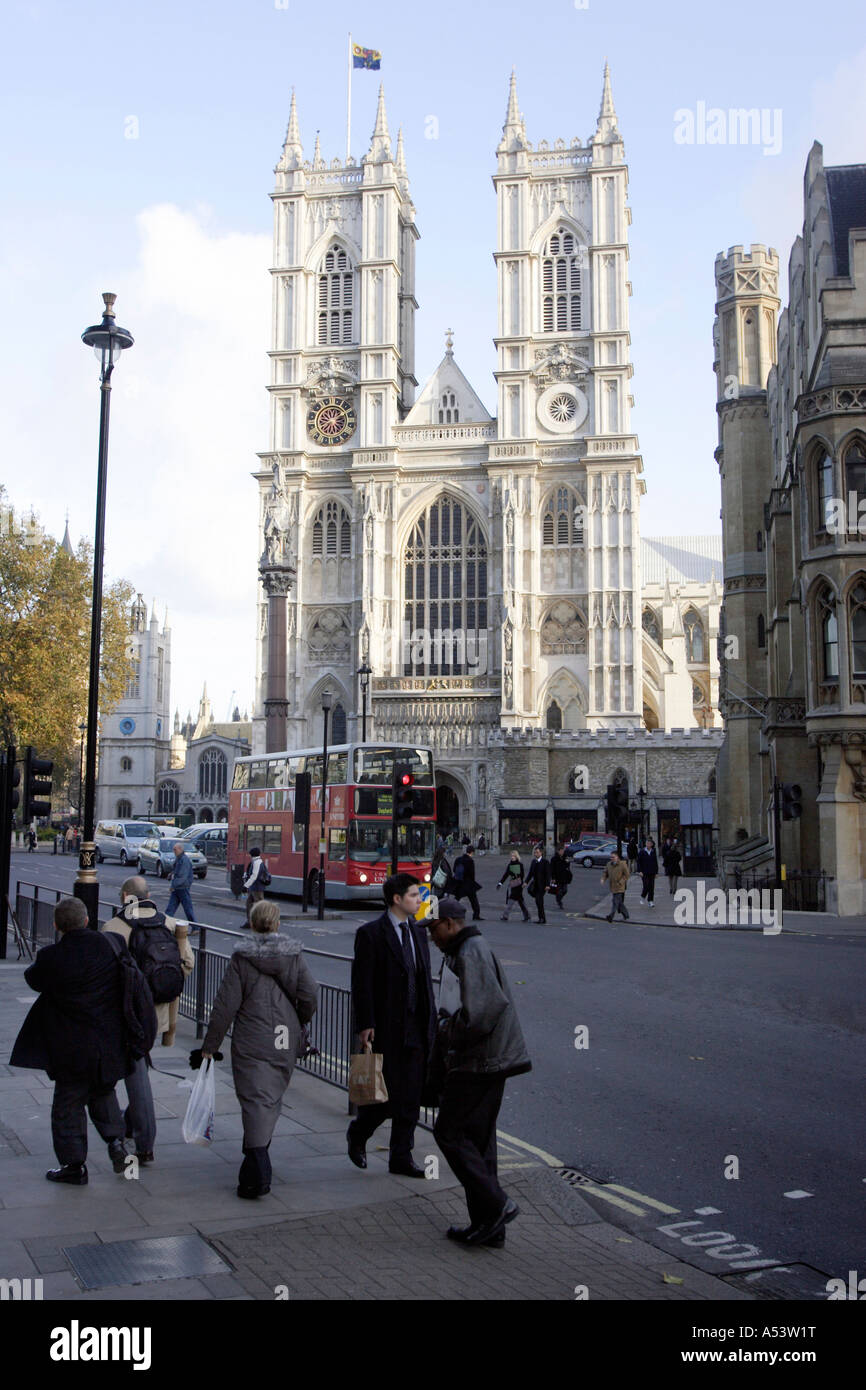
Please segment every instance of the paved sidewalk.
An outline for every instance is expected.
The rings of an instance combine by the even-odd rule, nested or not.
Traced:
[[[605,1300],[739,1300],[749,1296],[609,1225],[550,1168],[506,1159],[503,1181],[522,1209],[502,1250],[463,1250],[443,1238],[447,1224],[466,1222],[462,1192],[428,1132],[418,1130],[415,1159],[438,1158],[440,1177],[425,1183],[388,1174],[386,1134],[368,1148],[369,1170],[357,1171],[346,1157],[346,1094],[298,1070],[287,1093],[271,1149],[274,1173],[271,1195],[254,1203],[240,1201],[235,1191],[241,1152],[241,1120],[227,1058],[217,1071],[216,1140],[208,1149],[184,1145],[180,1131],[189,1093],[188,1051],[195,1045],[192,1025],[181,1019],[176,1047],[156,1049],[152,1077],[158,1123],[156,1162],[130,1177],[113,1174],[104,1145],[90,1127],[89,1186],[74,1188],[48,1184],[43,1173],[56,1163],[50,1140],[51,1084],[43,1073],[0,1065],[0,1278],[41,1279],[45,1299],[65,1300],[412,1299],[569,1299],[583,1286],[589,1298]],[[24,964],[0,963],[0,1057],[5,1059],[34,995],[23,980]],[[85,1292],[76,1278],[63,1247],[114,1257],[113,1283]],[[222,1271],[185,1275],[169,1262],[178,1252],[140,1242],[183,1236],[214,1264],[214,1250],[226,1261]],[[147,1266],[134,1273],[132,1260],[147,1254]],[[123,1082],[117,1096],[125,1104]]]

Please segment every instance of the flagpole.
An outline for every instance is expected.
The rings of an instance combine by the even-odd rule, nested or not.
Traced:
[[[348,164],[350,158],[351,140],[351,103],[352,81],[352,36],[349,32],[348,41],[348,60],[347,83],[347,129],[346,152],[346,163]]]

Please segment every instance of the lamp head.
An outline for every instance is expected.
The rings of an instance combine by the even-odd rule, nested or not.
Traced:
[[[120,357],[122,351],[131,347],[135,341],[127,330],[117,326],[113,307],[117,296],[113,293],[108,292],[103,294],[104,310],[101,324],[89,327],[82,335],[82,341],[88,346],[92,347],[101,365],[101,376],[104,381],[109,378]]]

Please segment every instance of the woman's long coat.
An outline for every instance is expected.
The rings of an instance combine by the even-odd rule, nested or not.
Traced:
[[[236,1092],[242,1108],[245,1148],[267,1147],[271,1140],[284,1094],[294,1070],[302,1026],[312,1018],[318,1003],[318,987],[303,958],[301,943],[277,933],[257,934],[240,942],[231,957],[212,1009],[209,1026],[202,1044],[203,1052],[215,1053],[227,1031],[232,1026],[231,1065]]]

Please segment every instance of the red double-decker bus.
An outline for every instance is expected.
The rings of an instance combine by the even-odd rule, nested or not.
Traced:
[[[338,745],[328,750],[327,803],[322,837],[322,748],[238,758],[229,799],[227,871],[230,878],[232,866],[249,862],[249,849],[259,847],[272,877],[272,887],[276,892],[301,893],[305,877],[310,883],[318,871],[320,839],[324,837],[326,892],[330,898],[353,899],[381,898],[381,884],[390,875],[394,763],[411,773],[414,816],[398,823],[398,871],[413,873],[422,883],[429,883],[435,835],[436,807],[433,761],[431,749],[367,743]],[[308,862],[304,864],[304,826],[294,822],[295,784],[298,773],[310,773],[311,785]]]

